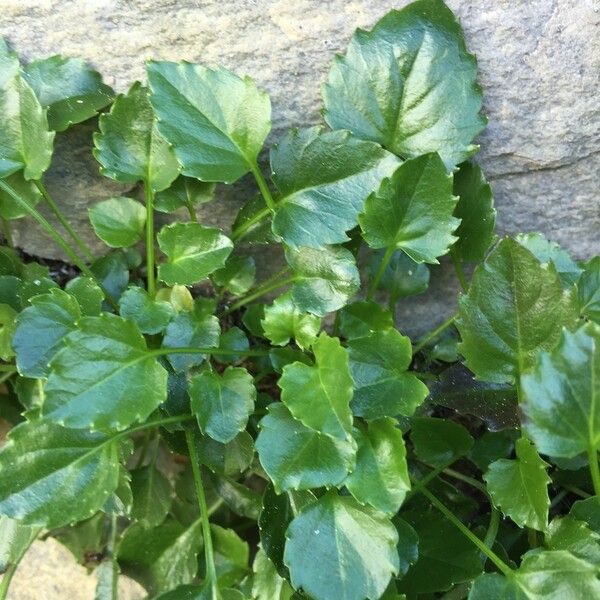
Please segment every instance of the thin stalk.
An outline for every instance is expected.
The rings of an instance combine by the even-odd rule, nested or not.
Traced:
[[[443,331],[453,324],[457,316],[456,314],[447,319],[436,328],[426,335],[418,344],[414,346],[413,351],[413,355],[417,354],[421,350],[432,340],[439,336]]]
[[[14,243],[10,221],[8,219],[2,218],[3,235],[7,246],[14,249]]]
[[[440,475],[446,467],[445,466],[441,466],[435,468],[422,478],[416,481],[411,479],[412,485],[410,492],[406,495],[406,501],[413,497],[428,485],[428,483]]]
[[[207,354],[221,356],[234,356],[253,357],[268,356],[270,350],[238,350],[232,349],[210,348],[184,347],[175,347],[171,348],[163,347],[151,351],[145,356],[162,356],[172,354]]]
[[[42,530],[40,526],[34,532],[28,544],[23,548],[21,552],[9,566],[5,571],[0,582],[0,600],[5,600],[7,596],[12,579],[20,563],[26,552]]]
[[[85,263],[50,223],[36,209],[31,206],[18,195],[15,190],[4,181],[0,179],[0,189],[2,189],[12,197],[18,205],[37,221],[40,226],[44,229],[53,240],[67,255],[70,259],[80,270],[84,274],[94,280],[103,291],[107,300],[113,308],[118,309],[118,305],[94,274]]]
[[[186,199],[186,205],[190,218],[190,220],[194,222],[198,222],[198,218],[193,204],[189,199]]]
[[[109,543],[107,547],[108,557],[111,562],[111,587],[112,593],[111,598],[118,599],[118,574],[119,576],[118,566],[116,558],[117,521],[117,514],[111,514],[111,523]]]
[[[85,256],[90,262],[94,260],[93,254],[87,245],[76,232],[70,224],[43,184],[41,180],[34,180],[34,184],[38,189],[56,217],[67,232]]]
[[[275,202],[268,187],[268,185],[262,173],[256,164],[252,169],[252,173],[256,181],[260,191],[270,212],[275,212]]]
[[[572,493],[584,499],[586,499],[591,497],[593,496],[589,493],[583,490],[578,487],[567,484],[562,484],[562,487]]]
[[[491,509],[490,520],[486,534],[484,539],[484,543],[488,548],[492,548],[495,542],[497,535],[499,527],[500,521],[500,513],[492,504]]]
[[[597,453],[596,449],[593,444],[589,444],[588,451],[589,466],[595,495],[600,503],[600,471],[598,463]]]
[[[145,460],[152,434],[152,430],[148,429],[145,432],[144,437],[137,462],[135,467],[136,469],[140,468],[143,464]]]
[[[367,300],[372,300],[383,275],[396,249],[394,245],[390,245],[387,249],[383,257],[379,267],[373,279],[372,280],[367,293]]]
[[[147,290],[150,297],[154,299],[156,292],[155,265],[154,230],[154,193],[151,186],[148,182],[144,182],[144,186],[146,209],[146,256],[147,278]]]
[[[256,224],[261,221],[272,213],[271,209],[269,207],[265,207],[256,213],[249,219],[233,231],[230,237],[232,241],[236,242],[243,238],[246,233]]]
[[[17,369],[15,365],[9,364],[3,364],[1,365],[0,366],[0,372],[16,372]]]
[[[455,250],[453,248],[450,253],[451,258],[457,277],[462,289],[465,294],[468,290],[468,282],[466,276],[462,267],[462,263],[460,259],[457,255]]]
[[[212,600],[218,600],[219,596],[216,571],[210,526],[209,514],[204,491],[197,453],[193,437],[192,431],[186,430],[186,440],[192,468],[198,503],[200,511],[202,529],[204,542],[206,570],[206,578],[211,586]]]
[[[226,315],[259,298],[275,290],[294,282],[296,278],[294,275],[266,286],[262,286],[253,293],[248,295],[231,305],[223,314]]]
[[[485,485],[473,478],[463,474],[450,468],[443,469],[444,474],[466,483],[479,490],[487,495],[487,491]]]
[[[537,534],[536,530],[531,528],[527,528],[527,534],[528,542],[530,549],[534,549],[538,547],[539,545]]]
[[[424,488],[420,491],[446,518],[486,556],[491,560],[494,564],[505,576],[510,577],[514,571],[490,548],[467,527],[463,524],[461,520],[457,517],[435,496],[428,490],[428,489]]]
[[[2,384],[13,376],[16,372],[16,370],[14,371],[6,372],[2,372],[2,374],[0,376],[0,384]]]

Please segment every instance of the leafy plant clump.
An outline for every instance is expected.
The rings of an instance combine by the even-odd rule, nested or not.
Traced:
[[[497,239],[492,192],[474,159],[476,137],[485,127],[475,58],[467,51],[459,24],[441,0],[421,0],[383,17],[370,31],[357,30],[345,54],[335,58],[323,89],[325,126],[291,130],[271,148],[268,179],[258,163],[272,122],[269,98],[250,78],[196,64],[150,61],[146,81],[117,96],[81,61],[56,56],[24,65],[0,42],[0,209],[7,245],[0,249],[0,416],[13,426],[0,455],[0,599],[4,599],[17,566],[34,538],[53,535],[98,576],[97,599],[116,599],[120,572],[140,581],[151,598],[220,600],[467,598],[472,600],[600,598],[600,529],[600,256],[582,264],[538,233]],[[131,185],[130,196],[109,198],[91,206],[88,218],[108,252],[95,259],[47,192],[42,179],[51,162],[55,134],[99,114],[93,152],[105,177]],[[395,319],[395,305],[427,290],[430,265],[449,254],[463,289],[458,312],[421,339],[410,340]],[[80,270],[64,282],[44,264],[26,261],[11,246],[11,220],[31,216]],[[259,194],[249,196],[228,233],[197,221],[197,205],[213,201],[215,183],[230,184],[250,174]],[[281,247],[286,267],[258,283],[251,248],[263,245],[272,263]],[[62,227],[47,220],[37,203],[49,205]],[[159,226],[155,213],[169,213],[168,225]]]

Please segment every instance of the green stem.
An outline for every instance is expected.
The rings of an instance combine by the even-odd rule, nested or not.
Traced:
[[[416,481],[411,479],[412,483],[412,487],[409,493],[407,494],[406,501],[414,496],[420,492],[427,486],[429,482],[438,477],[444,470],[445,466],[441,466],[435,468],[422,478]]]
[[[270,212],[274,212],[276,207],[275,202],[268,187],[268,185],[258,165],[254,165],[252,168],[252,173],[256,181],[260,191]]]
[[[11,364],[1,364],[0,367],[0,372],[16,372],[17,370],[16,366]]]
[[[157,357],[172,354],[207,354],[221,356],[232,356],[255,357],[268,356],[270,350],[238,350],[232,349],[210,348],[184,347],[175,347],[171,348],[165,347],[149,351],[146,355]]]
[[[190,218],[190,220],[194,222],[198,222],[198,218],[193,204],[188,197],[186,200],[186,205]]]
[[[572,493],[584,499],[590,498],[592,495],[578,487],[567,484],[562,484],[562,487]]]
[[[2,384],[13,376],[16,372],[16,369],[15,371],[7,372],[2,372],[2,374],[0,376],[0,384]]]
[[[254,215],[233,231],[230,237],[232,241],[236,242],[243,238],[246,233],[256,224],[261,221],[266,217],[272,214],[269,207],[265,207],[256,213]]]
[[[435,496],[428,489],[424,488],[420,491],[454,526],[460,530],[462,534],[470,540],[484,555],[488,557],[505,576],[510,577],[513,572],[509,566],[479,538],[464,525],[461,520],[457,517]]]
[[[465,294],[468,290],[468,282],[466,276],[462,267],[462,263],[455,250],[453,248],[450,253],[451,257],[457,277],[462,289]]]
[[[588,451],[589,467],[590,471],[595,495],[600,503],[600,471],[598,463],[597,455],[597,451],[594,445],[590,444],[588,447]]]
[[[375,293],[383,275],[396,249],[394,245],[390,245],[387,249],[384,255],[377,271],[375,275],[370,284],[367,295],[367,300],[372,300]]]
[[[443,331],[453,324],[457,316],[456,314],[447,319],[436,328],[426,335],[418,344],[414,346],[413,351],[413,355],[417,354],[420,351],[432,340],[439,336]]]
[[[256,289],[254,293],[248,295],[231,305],[223,314],[226,315],[231,313],[252,301],[273,291],[294,282],[297,278],[295,276],[291,276],[282,280],[274,282],[269,285],[264,285]]]
[[[211,600],[218,600],[219,596],[216,571],[210,526],[209,515],[202,480],[198,458],[192,431],[186,430],[186,439],[195,485],[198,503],[200,511],[202,529],[204,542],[206,570],[206,578],[211,587],[212,596]]]
[[[487,490],[484,484],[473,478],[463,474],[450,468],[443,469],[444,474],[464,482],[481,491],[487,495]]]
[[[2,220],[3,229],[3,233],[6,244],[9,248],[14,248],[14,243],[10,221],[4,218]]]
[[[537,535],[537,531],[535,529],[529,528],[527,530],[527,535],[529,547],[533,550],[539,546]]]
[[[154,298],[156,293],[155,266],[154,226],[154,193],[150,184],[145,181],[144,186],[146,209],[146,257],[147,279],[147,289],[149,297]]]
[[[43,184],[41,180],[34,180],[34,184],[38,189],[56,217],[67,232],[79,248],[91,263],[94,259],[93,254],[87,245],[76,232],[70,224]]]
[[[102,289],[107,301],[118,311],[118,305],[94,274],[80,257],[70,246],[52,225],[34,208],[17,194],[15,190],[4,181],[0,179],[0,188],[10,195],[20,207],[36,220],[39,224],[80,270],[84,274],[96,282],[98,286]]]
[[[484,539],[484,543],[488,548],[492,548],[495,542],[497,535],[499,527],[500,521],[500,513],[492,504],[491,509],[490,520],[486,534]]]
[[[4,573],[0,582],[0,600],[5,600],[7,596],[12,579],[20,563],[26,552],[42,530],[41,526],[39,528],[33,532],[28,544],[27,543],[21,552],[7,568]]]
[[[111,586],[112,594],[111,598],[118,599],[118,574],[119,576],[118,566],[116,558],[117,521],[117,514],[111,514],[111,523],[109,543],[107,547],[108,557],[111,562]]]

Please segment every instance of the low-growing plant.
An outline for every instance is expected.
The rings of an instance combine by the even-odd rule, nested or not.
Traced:
[[[346,53],[335,58],[323,89],[325,125],[290,131],[271,147],[268,179],[258,161],[271,126],[270,98],[249,78],[191,63],[148,62],[147,81],[118,96],[83,61],[56,56],[22,65],[3,42],[0,46],[0,208],[7,246],[0,248],[0,415],[13,426],[0,457],[0,599],[31,542],[39,536],[54,536],[98,576],[97,599],[116,599],[119,572],[138,580],[153,599],[345,600],[419,598],[488,600],[553,598],[574,600],[600,598],[600,476],[597,457],[600,435],[600,256],[582,264],[538,233],[496,238],[492,190],[472,157],[479,148],[472,142],[485,126],[475,58],[467,51],[459,24],[441,0],[420,0],[383,17],[370,31],[357,30]],[[88,215],[95,233],[111,250],[96,259],[44,187],[43,176],[51,162],[55,133],[100,114],[93,152],[105,177],[131,185],[130,196],[109,198],[92,206]],[[429,265],[449,254],[463,289],[457,312],[420,339],[410,340],[394,317],[397,304],[428,289]],[[31,216],[80,271],[65,277],[11,249],[11,220]],[[257,184],[228,233],[197,221],[197,205],[215,201],[215,183],[230,184],[249,174]],[[287,266],[258,283],[251,247],[268,244],[271,273],[281,247]],[[63,227],[37,210],[45,202]],[[156,211],[172,215],[161,228],[155,220]]]

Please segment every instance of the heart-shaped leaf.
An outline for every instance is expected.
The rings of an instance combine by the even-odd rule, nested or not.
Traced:
[[[94,204],[89,210],[90,221],[97,236],[109,246],[118,248],[131,246],[137,243],[142,237],[146,220],[146,211],[143,205],[131,198],[123,197],[115,197]]]

